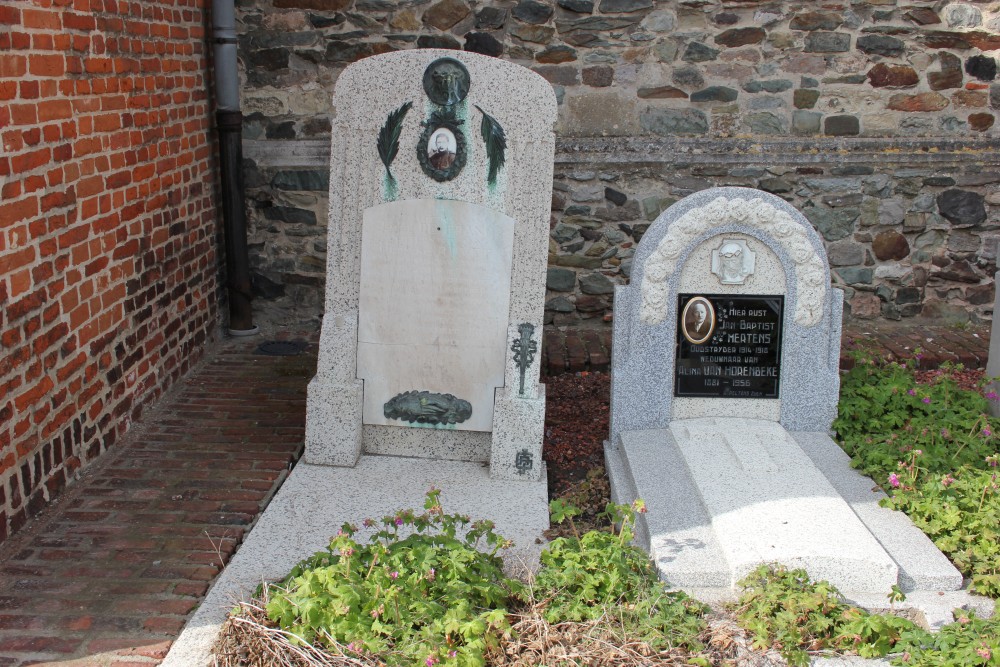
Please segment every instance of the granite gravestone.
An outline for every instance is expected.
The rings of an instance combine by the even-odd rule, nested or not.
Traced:
[[[1000,284],[1000,271],[996,271],[994,277],[995,294],[994,301],[994,308],[991,323],[991,331],[987,364],[985,373],[988,379],[1000,377],[1000,327],[997,320],[1000,313],[998,306],[1000,302],[1000,290],[995,287]],[[989,400],[988,409],[992,417],[1000,417],[1000,400]],[[994,393],[1000,393],[1000,382],[993,380],[989,383],[988,390]]]
[[[362,453],[489,463],[493,477],[534,481],[542,478],[541,442],[544,417],[544,386],[539,383],[539,342],[543,315],[556,108],[553,90],[538,74],[504,61],[470,53],[418,49],[376,56],[351,65],[340,75],[335,90],[336,118],[333,122],[326,300],[317,372],[308,389],[305,461],[311,463],[354,467]]]
[[[301,559],[326,548],[340,526],[421,506],[428,487],[440,488],[447,511],[491,520],[514,547],[502,552],[512,574],[537,565],[548,517],[547,482],[541,455],[545,388],[538,382],[554,148],[555,95],[541,76],[511,63],[476,54],[437,50],[411,50],[367,58],[347,67],[336,81],[332,137],[327,289],[317,371],[308,388],[305,453],[174,644],[165,665],[210,665],[210,650],[234,600],[247,598],[261,582],[279,580]]]
[[[648,509],[636,528],[639,541],[650,550],[662,576],[674,586],[726,596],[738,580],[761,563],[776,562],[807,569],[814,577],[830,580],[848,594],[884,596],[895,583],[911,589],[953,590],[961,586],[961,576],[922,533],[900,515],[878,507],[873,483],[848,469],[847,458],[828,435],[838,402],[842,291],[832,288],[823,242],[804,216],[777,196],[746,188],[713,188],[685,198],[664,212],[651,226],[637,247],[630,285],[615,290],[612,378],[611,431],[605,450],[614,499],[622,503],[643,497]]]

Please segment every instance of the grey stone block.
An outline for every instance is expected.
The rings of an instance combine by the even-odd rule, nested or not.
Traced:
[[[615,486],[619,502],[631,502],[638,497],[646,503],[647,513],[640,516],[641,531],[645,537],[644,547],[648,549],[661,577],[671,586],[681,588],[730,588],[732,583],[729,568],[696,487],[676,449],[672,436],[668,430],[632,431],[623,435],[617,448],[606,447],[606,458],[625,482],[622,488]]]
[[[820,130],[820,121],[822,117],[822,113],[800,110],[794,110],[792,118],[792,129],[795,134],[817,134]]]

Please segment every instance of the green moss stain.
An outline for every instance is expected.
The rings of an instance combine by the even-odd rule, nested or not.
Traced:
[[[455,221],[452,215],[452,208],[448,201],[450,200],[438,200],[435,205],[436,211],[435,219],[437,223],[438,229],[442,234],[442,238],[448,250],[449,255],[452,259],[456,258],[458,249]]]
[[[395,178],[393,178],[387,169],[383,175],[383,197],[384,201],[389,202],[395,201],[398,197],[398,184]]]
[[[414,428],[418,428],[440,430],[457,430],[457,424],[434,424],[426,423],[412,422],[405,425]]]

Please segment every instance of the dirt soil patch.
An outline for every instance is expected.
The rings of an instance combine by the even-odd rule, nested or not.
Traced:
[[[547,397],[543,457],[547,463],[550,498],[558,497],[586,478],[589,471],[604,466],[603,442],[608,438],[609,425],[610,377],[607,373],[583,372],[549,377],[544,379]]]

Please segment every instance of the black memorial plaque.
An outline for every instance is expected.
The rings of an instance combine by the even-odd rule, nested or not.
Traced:
[[[678,305],[677,340],[674,395],[678,397],[719,398],[778,398],[784,296],[706,295],[680,294]]]

